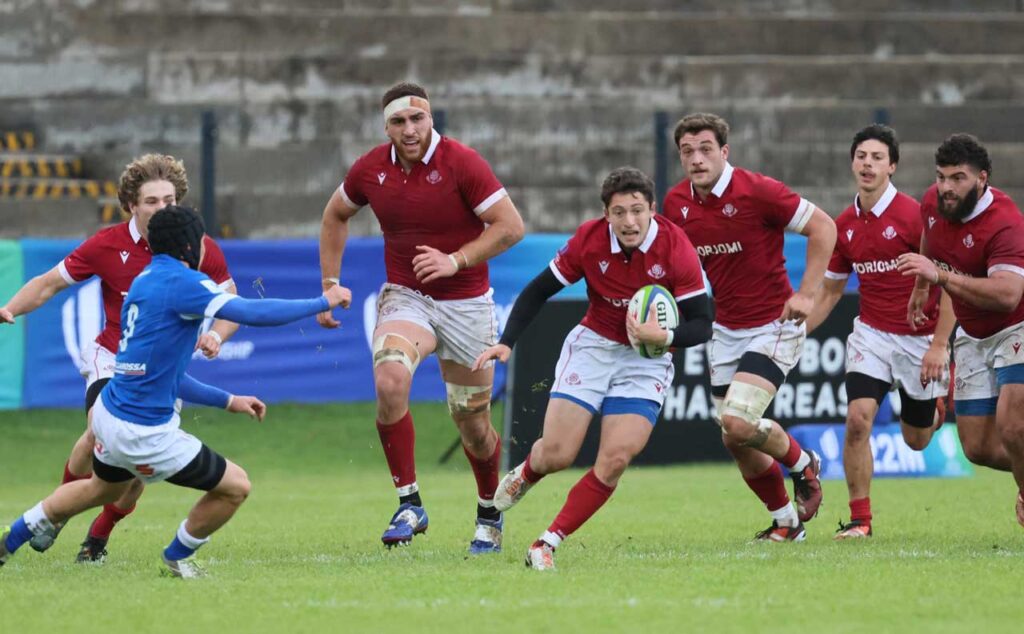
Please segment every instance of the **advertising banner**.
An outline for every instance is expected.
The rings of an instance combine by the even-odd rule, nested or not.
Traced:
[[[0,325],[0,357],[3,361],[0,365],[0,409],[13,409],[21,406],[24,357],[24,319],[18,319],[14,325],[8,324]],[[16,241],[0,240],[0,302],[5,302],[22,286],[23,278],[21,247]]]

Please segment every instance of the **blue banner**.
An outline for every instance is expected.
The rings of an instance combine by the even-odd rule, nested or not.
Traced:
[[[903,441],[900,423],[874,424],[871,432],[870,441],[875,477],[965,477],[973,474],[973,468],[963,454],[955,424],[945,424],[936,432],[928,446],[922,451],[914,451]],[[845,424],[804,424],[790,427],[788,431],[804,449],[816,451],[821,458],[821,478],[840,480],[845,478],[843,463],[843,451],[845,439]]]
[[[341,282],[353,290],[353,305],[348,311],[335,310],[343,326],[335,330],[322,329],[313,318],[276,328],[241,327],[234,337],[223,345],[220,356],[210,362],[197,353],[189,371],[199,379],[235,393],[255,395],[270,402],[289,401],[312,402],[374,400],[370,340],[374,325],[377,292],[385,279],[382,238],[352,238],[345,249]],[[26,354],[24,407],[82,406],[85,386],[78,372],[80,346],[95,338],[104,323],[99,281],[94,279],[62,292],[26,318]],[[243,297],[305,298],[320,294],[320,277],[317,241],[311,240],[265,241],[224,240],[220,242],[239,293]],[[500,332],[518,292],[535,276],[540,273],[568,237],[560,235],[531,236],[489,263]],[[49,270],[78,244],[75,240],[22,240],[25,280]],[[445,394],[437,362],[426,360],[418,369],[411,396],[413,400],[442,400]],[[580,283],[560,293],[558,298],[585,298],[584,286]],[[495,382],[496,390],[504,386],[504,366],[498,366]]]

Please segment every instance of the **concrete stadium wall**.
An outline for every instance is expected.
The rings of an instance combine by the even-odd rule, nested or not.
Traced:
[[[597,187],[608,169],[628,162],[649,171],[654,167],[653,111],[666,110],[672,120],[695,109],[716,111],[731,120],[733,162],[777,177],[834,213],[852,198],[847,147],[853,132],[885,108],[907,146],[896,184],[917,195],[931,182],[933,148],[950,132],[972,131],[993,147],[996,185],[1023,196],[1024,102],[1024,19],[1019,0],[911,0],[906,2],[814,0],[644,1],[624,4],[607,0],[444,0],[426,5],[405,0],[187,0],[173,4],[151,0],[0,1],[0,128],[36,128],[47,149],[84,155],[92,177],[116,178],[124,162],[142,151],[164,151],[186,159],[198,204],[199,113],[212,108],[219,118],[218,212],[239,236],[315,235],[325,200],[353,160],[383,138],[378,99],[385,88],[402,78],[422,82],[447,116],[447,133],[479,148],[508,187],[532,231],[566,231],[600,210]],[[36,213],[22,211],[18,233],[82,232],[84,222],[39,222]],[[375,233],[377,224],[367,212],[354,220],[354,233]],[[66,213],[48,201],[45,215]],[[673,157],[671,178],[681,177]]]

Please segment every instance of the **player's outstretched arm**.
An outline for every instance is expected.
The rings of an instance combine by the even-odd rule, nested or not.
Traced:
[[[347,241],[349,219],[357,213],[359,209],[346,203],[339,190],[335,190],[324,209],[319,244],[320,262],[323,288],[325,291],[332,286],[339,284],[342,258]],[[328,310],[317,315],[317,322],[324,328],[337,328],[340,324]]]
[[[14,323],[15,317],[34,311],[59,292],[69,286],[60,273],[58,267],[54,267],[45,273],[34,277],[21,288],[0,310],[0,323]]]
[[[996,312],[1011,312],[1019,305],[1024,294],[1024,277],[1015,272],[1004,270],[993,271],[988,277],[976,278],[958,274],[938,268],[934,262],[927,257],[916,253],[907,253],[898,257],[898,269],[904,276],[917,275],[917,286],[925,288],[931,283],[940,286],[953,297],[984,310]],[[914,314],[908,315],[913,326]]]
[[[219,354],[222,343],[230,339],[237,331],[240,325],[226,320],[216,319],[210,329],[199,338],[196,348],[200,350],[207,359],[215,359]],[[225,292],[233,295],[237,295],[237,288],[233,282],[228,286],[224,288]]]
[[[922,360],[921,379],[923,383],[942,380],[943,374],[949,359],[948,342],[956,321],[950,296],[943,290],[940,295],[939,312],[932,341]]]
[[[807,319],[806,331],[808,335],[826,320],[842,297],[848,278],[836,279],[826,277],[816,293],[812,310]]]
[[[266,405],[260,400],[253,396],[245,396],[233,395],[230,400],[227,408],[228,412],[246,414],[250,417],[262,422],[266,413]]]
[[[672,337],[668,345],[673,348],[683,348],[690,347],[707,342],[712,337],[712,321],[711,306],[709,298],[705,293],[682,300],[677,303],[681,319],[679,326],[672,330]]]
[[[799,325],[805,321],[813,308],[815,294],[821,284],[836,241],[837,232],[835,222],[824,211],[815,207],[810,218],[800,232],[808,238],[805,269],[799,289],[788,299],[780,316],[781,321],[793,320]]]
[[[318,298],[299,300],[271,299],[251,300],[234,296],[216,311],[215,317],[253,326],[273,326],[285,324],[341,306],[347,308],[351,301],[351,291],[347,288],[334,285]]]
[[[254,396],[236,396],[214,386],[203,383],[186,373],[179,384],[178,396],[182,399],[191,403],[225,409],[233,413],[243,413],[262,421],[265,415],[266,407],[264,403]]]
[[[475,371],[484,368],[491,359],[507,362],[515,343],[549,298],[565,287],[548,267],[546,268],[526,286],[517,298],[506,322],[500,342],[484,351],[476,360],[471,368]]]

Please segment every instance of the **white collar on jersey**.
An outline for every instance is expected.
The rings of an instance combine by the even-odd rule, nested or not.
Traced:
[[[133,215],[129,221],[128,226],[129,231],[132,238],[135,243],[137,243],[142,239],[142,235],[137,226],[136,217]]]
[[[876,217],[881,217],[898,193],[891,180],[886,190],[881,197],[870,210]],[[862,212],[859,202],[859,195],[855,195],[854,204],[857,216]]]
[[[961,224],[965,224],[977,217],[987,209],[992,204],[994,197],[992,193],[991,186],[987,186],[984,194],[978,200],[972,213],[961,221]]]
[[[424,164],[428,164],[434,154],[442,136],[433,128],[431,130],[431,140],[427,151],[421,161]],[[393,142],[390,149],[390,156],[392,164],[394,164],[398,161],[396,152]]]
[[[727,161],[726,162],[723,171],[711,192],[715,196],[719,198],[723,195],[731,180],[734,170],[733,166]],[[691,197],[696,200],[696,194],[691,180]]]
[[[651,221],[646,237],[639,247],[642,252],[646,253],[653,243],[659,231],[658,224],[653,214]],[[611,243],[611,254],[617,254],[622,252],[621,246],[610,223],[608,225]]]

